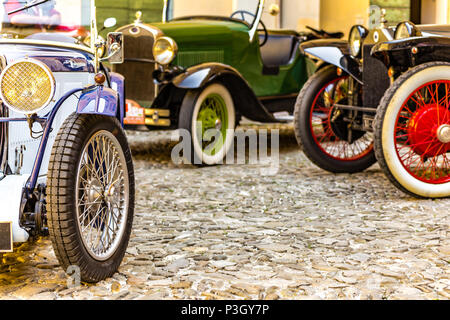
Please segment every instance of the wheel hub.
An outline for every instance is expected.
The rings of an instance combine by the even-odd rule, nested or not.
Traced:
[[[442,125],[437,131],[437,136],[439,140],[440,141],[445,144],[446,144],[450,143],[450,125],[446,124],[447,125]]]
[[[101,200],[103,197],[103,189],[102,185],[98,180],[94,179],[90,181],[89,182],[87,188],[87,197],[89,202],[91,203],[98,202],[100,198]]]
[[[409,143],[414,152],[425,157],[433,157],[447,153],[450,149],[450,125],[447,124],[441,125],[442,121],[450,118],[450,114],[449,110],[441,106],[434,105],[430,105],[422,108],[414,113],[409,122],[407,128]]]
[[[336,137],[343,141],[348,141],[349,143],[353,143],[365,135],[365,132],[354,130],[351,129],[351,123],[346,120],[347,116],[346,112],[333,106],[330,109],[329,120],[332,130]],[[347,98],[338,102],[338,104],[347,104]],[[349,135],[350,130],[353,132]]]
[[[221,130],[222,128],[222,121],[219,119],[218,118],[215,122],[215,127],[217,130]]]
[[[116,189],[115,185],[109,185],[106,189],[104,195],[105,200],[109,202],[113,202],[115,197],[117,197],[116,190]]]

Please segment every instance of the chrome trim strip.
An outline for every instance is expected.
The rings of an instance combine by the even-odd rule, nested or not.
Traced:
[[[144,29],[145,30],[151,33],[155,38],[155,42],[157,38],[158,37],[163,35],[163,32],[159,29],[150,25],[145,24],[141,23],[134,23],[119,28],[119,29],[116,30],[116,32],[122,32],[127,29],[135,27]],[[132,33],[133,36],[136,36],[140,34],[138,33],[134,34]]]
[[[0,39],[0,45],[3,44],[25,44],[27,45],[46,46],[58,47],[72,49],[83,51],[84,51],[91,54],[95,54],[94,50],[88,47],[75,44],[64,43],[53,41],[32,40],[28,39]]]
[[[5,122],[6,123],[0,123],[0,132],[1,130],[5,134],[0,136],[0,149],[1,147],[0,154],[1,155],[0,162],[0,179],[1,179],[5,176],[6,176],[8,160],[9,140],[8,134],[9,132],[9,124]],[[0,115],[3,117],[9,117],[9,109],[4,105],[2,101],[0,101]]]
[[[162,15],[163,15],[162,18],[162,22],[165,23],[166,23],[168,19],[167,14],[168,16],[168,0],[164,0],[164,5]]]

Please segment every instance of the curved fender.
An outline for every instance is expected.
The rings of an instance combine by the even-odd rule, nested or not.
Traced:
[[[116,91],[119,95],[120,106],[119,119],[122,124],[125,116],[125,77],[117,73],[112,72],[110,73],[111,83],[111,88]]]
[[[182,89],[190,89],[190,90],[202,88],[208,83],[220,77],[225,82],[232,88],[230,88],[234,93],[234,98],[237,110],[241,112],[243,116],[255,121],[266,122],[278,122],[267,110],[261,103],[255,95],[249,84],[237,70],[230,66],[217,63],[205,63],[188,69],[182,74],[174,78],[172,82],[175,87]]]
[[[386,65],[388,66],[393,63],[401,64],[405,64],[405,62],[415,59],[419,60],[424,59],[439,60],[443,59],[447,61],[450,60],[450,38],[437,36],[428,36],[424,37],[416,37],[380,43],[376,45],[372,48],[371,55],[380,60]],[[412,53],[412,48],[418,48],[418,53],[414,55]]]
[[[349,74],[359,82],[362,84],[362,76],[359,64],[356,59],[353,58],[350,53],[350,49],[348,41],[335,39],[322,39],[305,42],[301,44],[300,48],[303,53],[311,55],[327,63],[337,66]]]
[[[94,114],[110,116],[115,117],[118,115],[119,101],[119,94],[112,89],[101,86],[97,86],[82,93],[78,105],[77,109],[77,113],[82,114]]]
[[[232,67],[224,64],[216,63],[205,63],[189,68],[183,73],[174,78],[172,82],[176,87],[183,89],[197,89],[202,87],[219,76],[226,74],[234,74],[243,79],[242,75],[238,71]]]

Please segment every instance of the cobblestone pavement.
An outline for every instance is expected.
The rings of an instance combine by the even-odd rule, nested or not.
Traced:
[[[135,152],[151,149],[151,154],[137,154],[135,161],[137,184],[137,204],[133,235],[124,262],[115,276],[98,284],[67,288],[67,276],[58,265],[48,237],[21,245],[14,254],[4,255],[0,271],[0,299],[279,299],[450,299],[449,265],[450,261],[449,200],[415,200],[398,191],[387,181],[377,165],[364,173],[353,175],[335,175],[319,170],[310,163],[293,142],[291,128],[286,128],[288,139],[283,134],[279,174],[265,177],[257,165],[233,165],[205,168],[173,165],[170,160],[169,135],[161,133],[131,135],[130,140]]]

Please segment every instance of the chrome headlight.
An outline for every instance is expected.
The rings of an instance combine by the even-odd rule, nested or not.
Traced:
[[[355,57],[356,57],[361,53],[362,45],[364,40],[367,36],[369,32],[364,26],[360,25],[354,25],[350,31],[349,40],[351,55]]]
[[[412,37],[421,36],[421,32],[420,31],[416,26],[415,24],[409,21],[407,21],[401,23],[397,25],[394,37],[396,40],[409,38]]]
[[[166,37],[159,37],[156,41],[153,47],[153,54],[156,62],[162,65],[168,65],[174,60],[176,56],[178,51],[178,47],[176,43],[172,38]]]
[[[55,92],[56,85],[54,77],[50,69],[44,64],[39,61],[32,59],[26,59],[15,62],[4,69],[0,77],[0,96],[4,104],[12,110],[23,114],[30,115],[35,113],[45,108],[53,99]]]

